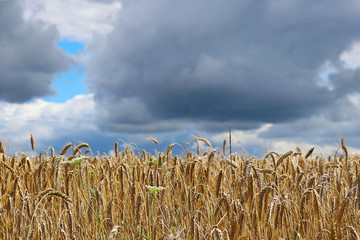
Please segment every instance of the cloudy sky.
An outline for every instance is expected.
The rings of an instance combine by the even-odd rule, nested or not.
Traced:
[[[199,0],[122,0],[3,0],[0,4],[0,140],[9,143],[11,151],[29,151],[29,135],[34,134],[37,152],[53,145],[58,150],[69,141],[88,142],[94,150],[108,153],[117,139],[136,143],[139,147],[151,150],[154,146],[146,137],[155,137],[160,141],[160,151],[173,142],[193,146],[193,135],[207,138],[218,148],[228,136],[228,127],[232,128],[233,149],[238,150],[243,148],[250,154],[262,156],[266,150],[286,151],[300,145],[305,151],[316,145],[322,153],[335,152],[341,137],[354,153],[360,150],[360,2],[356,0],[339,1],[335,0],[314,1],[302,0],[266,0],[262,1],[244,0],[211,1]]]

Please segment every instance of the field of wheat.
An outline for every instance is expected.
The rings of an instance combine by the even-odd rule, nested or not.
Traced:
[[[87,143],[76,145],[68,143],[57,156],[52,147],[36,156],[19,153],[9,157],[0,143],[0,239],[7,239],[359,239],[360,223],[360,178],[359,157],[350,153],[343,140],[336,154],[325,157],[313,148],[303,153],[298,148],[283,154],[272,152],[267,153],[263,158],[249,157],[244,154],[226,152],[226,140],[221,150],[212,148],[209,140],[197,138],[196,143],[203,142],[207,144],[207,152],[187,152],[178,144],[171,144],[166,151],[151,154],[134,146],[119,150],[119,145],[116,141],[113,156],[94,154]],[[183,153],[180,157],[172,154],[173,148],[179,148]],[[31,136],[31,144],[34,149],[34,141]]]

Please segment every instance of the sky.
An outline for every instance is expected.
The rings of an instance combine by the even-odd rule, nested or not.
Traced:
[[[356,0],[293,1],[281,0],[230,0],[224,1],[186,0],[182,1],[168,0],[5,0],[0,3],[0,139],[10,146],[9,152],[30,151],[30,134],[34,135],[36,152],[53,146],[58,153],[65,144],[72,141],[76,143],[88,142],[94,151],[110,153],[116,141],[130,143],[133,149],[141,148],[164,151],[169,144],[176,142],[195,151],[194,136],[208,138],[214,147],[222,148],[223,141],[228,138],[229,125],[232,130],[232,146],[235,151],[245,151],[249,155],[263,156],[266,151],[273,150],[283,153],[298,146],[305,152],[316,145],[318,153],[330,154],[336,151],[342,137],[352,152],[360,154],[360,2]],[[147,137],[154,137],[161,143],[157,146]]]

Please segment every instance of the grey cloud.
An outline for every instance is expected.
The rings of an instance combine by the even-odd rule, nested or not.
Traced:
[[[0,91],[0,99],[12,102],[23,102],[35,97],[39,97],[54,94],[54,90],[50,86],[55,73],[66,70],[70,61],[62,51],[56,47],[56,42],[58,35],[57,31],[54,26],[46,28],[41,22],[25,22],[22,18],[22,10],[20,1],[4,1],[0,3],[0,82],[1,86]]]
[[[116,1],[119,2],[121,1],[117,0],[88,0],[91,2],[107,3],[111,3]]]
[[[342,136],[353,142],[353,146],[358,146],[358,142],[354,141],[359,138],[360,132],[360,125],[357,123],[360,116],[359,106],[355,105],[346,96],[339,99],[332,103],[332,107],[323,110],[306,119],[299,119],[295,121],[283,123],[275,124],[269,129],[259,135],[259,137],[268,139],[275,138],[280,138],[292,140],[297,140],[300,142],[306,142],[310,141],[314,143],[321,144],[325,143],[330,144],[337,142]]]
[[[201,130],[213,132],[217,132],[222,131],[222,132],[227,131],[230,126],[232,129],[236,129],[249,130],[261,127],[262,123],[262,122],[251,121],[245,122],[247,121],[235,121],[237,120],[229,121],[220,121],[222,122],[216,121],[209,121],[203,120],[205,121],[201,121],[197,122],[197,126],[199,130]]]
[[[126,123],[108,122],[104,125],[101,121],[100,124],[101,129],[106,131],[113,132],[132,133],[130,134],[137,133],[157,133],[174,131],[183,129],[184,125],[179,122],[173,121],[162,121],[158,122],[152,122],[148,124],[137,125],[132,123]]]
[[[97,120],[99,127],[103,130],[112,132],[135,133],[141,132],[143,133],[171,131],[177,130],[183,128],[183,124],[178,121],[162,121],[154,122],[152,116],[147,110],[145,105],[137,98],[130,97],[128,98],[123,98],[119,101],[113,98],[102,99],[98,100],[96,108],[98,116]]]
[[[360,68],[356,68],[358,69],[343,69],[340,71],[336,73],[330,74],[329,79],[331,83],[334,87],[336,92],[339,96],[344,96],[344,94],[351,93],[355,93],[360,91],[360,80],[359,82],[360,76]]]
[[[97,105],[98,109],[97,110],[101,117],[106,118],[104,119],[109,119],[114,122],[120,122],[126,124],[143,124],[152,119],[150,115],[145,108],[145,105],[140,102],[137,98],[122,98],[119,102],[111,101],[103,101]],[[100,106],[107,106],[105,108]]]
[[[140,131],[150,125],[161,122],[171,121],[196,124],[200,127],[215,131],[230,122],[242,129],[254,128],[265,122],[282,123],[312,116],[322,109],[328,108],[341,97],[339,93],[347,94],[354,89],[330,90],[315,83],[319,67],[326,61],[337,62],[339,56],[352,42],[360,37],[360,9],[356,0],[349,0],[344,3],[333,0],[323,1],[252,1],[248,0],[212,1],[172,1],[164,0],[149,1],[137,0],[124,2],[113,31],[108,37],[90,44],[96,56],[88,64],[89,84],[96,97],[100,109],[99,124],[108,130],[118,131],[123,129],[114,126],[132,125]],[[140,107],[138,112],[116,112],[116,106],[128,98],[135,99]],[[139,112],[144,113],[144,117],[138,122]],[[101,114],[103,110],[109,114]],[[169,130],[167,125],[164,130]]]

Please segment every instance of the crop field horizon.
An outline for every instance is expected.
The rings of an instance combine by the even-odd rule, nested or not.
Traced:
[[[95,153],[87,143],[76,144],[68,143],[58,155],[52,147],[33,155],[22,153],[8,155],[0,140],[0,239],[260,239],[359,239],[360,225],[360,157],[350,152],[342,139],[336,153],[326,156],[320,153],[316,155],[313,148],[303,149],[297,148],[284,153],[268,152],[261,158],[248,156],[244,153],[233,152],[231,148],[231,137],[228,144],[225,139],[222,149],[213,148],[210,141],[204,138],[194,138],[198,147],[196,152],[187,151],[178,143],[170,144],[165,152],[157,151],[153,154],[129,144],[123,149],[119,149],[119,143],[115,141],[113,155]],[[207,147],[206,151],[200,151],[199,142],[205,143]],[[173,149],[179,148],[183,153],[175,156]],[[31,135],[30,142],[33,152],[35,143]],[[154,143],[158,144],[157,139],[151,138]]]

